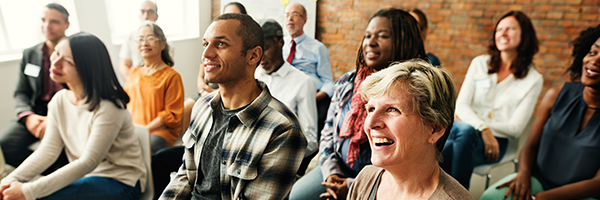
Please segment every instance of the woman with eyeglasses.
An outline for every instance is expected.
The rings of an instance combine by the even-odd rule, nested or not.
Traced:
[[[180,132],[183,109],[183,99],[184,91],[181,77],[172,67],[174,63],[169,53],[169,47],[165,36],[161,28],[153,22],[147,21],[140,26],[138,32],[137,45],[139,53],[143,60],[144,65],[141,67],[131,67],[126,81],[125,90],[132,99],[127,106],[131,112],[134,123],[145,126],[149,131],[151,135],[151,148],[152,154],[165,147],[173,146],[178,137]]]

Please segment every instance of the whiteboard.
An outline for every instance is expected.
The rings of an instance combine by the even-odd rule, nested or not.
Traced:
[[[299,3],[304,6],[307,11],[307,21],[303,29],[306,35],[315,38],[316,20],[316,6],[317,0],[221,0],[220,7],[220,12],[222,12],[225,5],[231,2],[235,1],[239,2],[244,5],[249,15],[256,21],[267,18],[274,19],[283,27],[285,35],[289,35],[284,25],[284,16],[285,6],[289,3],[295,2]]]

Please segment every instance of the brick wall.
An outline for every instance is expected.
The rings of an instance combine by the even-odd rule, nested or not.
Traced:
[[[354,69],[356,54],[369,18],[379,9],[391,7],[408,9],[416,7],[424,11],[429,19],[429,31],[427,40],[425,44],[426,50],[435,54],[441,61],[443,67],[452,71],[455,76],[456,83],[460,86],[471,60],[476,56],[485,53],[485,48],[492,33],[495,24],[499,17],[510,10],[521,10],[530,17],[536,30],[540,45],[540,51],[535,57],[534,62],[537,68],[543,75],[545,80],[542,96],[548,88],[563,83],[563,73],[567,66],[571,49],[569,42],[578,36],[581,31],[588,27],[598,25],[600,21],[600,0],[427,0],[318,0],[317,5],[317,39],[323,42],[329,50],[333,74],[335,80],[344,73]],[[219,10],[219,0],[213,0],[213,16],[217,17]]]

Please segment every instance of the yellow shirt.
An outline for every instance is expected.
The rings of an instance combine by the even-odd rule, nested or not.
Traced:
[[[178,138],[182,124],[182,119],[184,95],[184,91],[182,81],[180,75],[171,67],[165,67],[150,75],[144,75],[140,67],[131,67],[124,89],[130,97],[130,101],[126,107],[131,111],[133,123],[142,125],[146,125],[159,116],[168,128],[151,132],[151,133],[162,137],[172,146]]]

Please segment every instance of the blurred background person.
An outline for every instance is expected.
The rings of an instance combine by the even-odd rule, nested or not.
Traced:
[[[236,2],[231,2],[226,5],[225,5],[222,13],[224,14],[227,13],[238,13],[247,14],[247,12],[245,8],[242,3]]]
[[[265,39],[264,52],[259,66],[256,70],[254,75],[256,79],[264,82],[268,87],[273,96],[282,102],[292,110],[297,116],[307,140],[307,146],[303,161],[298,173],[299,175],[303,175],[311,160],[318,153],[317,110],[315,94],[316,88],[313,81],[310,77],[283,60],[282,53],[282,47],[284,43],[283,36],[283,29],[275,20],[269,19],[259,20]]]
[[[421,30],[421,36],[423,40],[424,44],[425,43],[429,29],[428,26],[428,21],[426,16],[424,12],[417,8],[416,8],[408,10],[408,11],[417,21]],[[434,66],[441,66],[441,62],[440,61],[435,55],[428,51],[427,55],[431,64]]]
[[[401,61],[416,58],[427,59],[417,22],[409,13],[398,9],[382,9],[372,16],[366,29],[365,34],[357,54],[356,65],[357,69],[341,76],[335,84],[335,88],[324,129],[321,133],[320,144],[320,164],[295,183],[290,194],[290,199],[316,199],[320,198],[341,199],[345,198],[349,187],[356,176],[364,166],[371,164],[371,150],[363,130],[364,119],[367,115],[364,105],[367,102],[361,99],[359,86],[366,77],[372,73],[384,69],[393,61]]]
[[[535,31],[529,18],[523,13],[519,11],[510,11],[502,16],[496,25],[488,47],[488,55],[480,55],[473,59],[469,67],[457,98],[456,117],[452,130],[442,153],[444,158],[441,164],[442,168],[468,189],[474,167],[479,165],[497,163],[504,155],[509,144],[517,144],[519,135],[523,132],[530,120],[543,84],[543,77],[532,65],[533,56],[538,52],[538,42]]]
[[[290,35],[284,37],[283,58],[294,67],[308,75],[312,78],[317,88],[316,95],[318,118],[318,131],[322,131],[334,89],[334,85],[329,56],[329,52],[323,43],[313,38],[306,35],[303,30],[308,18],[306,10],[304,6],[298,3],[290,3],[285,7],[284,20],[284,26]]]
[[[50,67],[51,63],[50,58],[60,40],[65,37],[65,32],[70,25],[69,19],[69,13],[62,5],[54,3],[49,3],[42,9],[42,24],[41,29],[46,41],[24,50],[22,59],[19,68],[18,80],[14,94],[15,109],[17,120],[10,122],[0,133],[0,145],[6,161],[6,163],[14,167],[18,167],[33,151],[29,149],[29,146],[43,138],[46,129],[48,108],[47,105],[56,92],[63,88],[61,85],[53,81],[50,77]],[[66,155],[63,152],[56,163],[43,173],[45,175],[59,168],[68,162]]]
[[[144,65],[143,60],[138,51],[137,44],[138,30],[134,30],[122,45],[119,54],[120,58],[119,69],[122,76],[124,80],[126,80],[131,67],[134,66],[139,67]],[[158,8],[156,3],[149,0],[141,2],[140,8],[140,12],[139,17],[140,23],[147,21],[156,22],[158,19]],[[169,53],[172,59],[174,57],[174,50],[173,45],[169,42]]]
[[[600,199],[600,122],[600,73],[600,26],[583,31],[579,37],[573,41],[572,63],[568,70],[572,82],[567,82],[562,85],[551,88],[545,95],[541,102],[529,137],[519,157],[518,172],[504,178],[486,190],[481,199],[590,199]]]
[[[371,160],[373,165],[365,167],[357,177],[349,192],[348,199],[452,199],[461,200],[474,199],[468,191],[439,167],[438,162],[441,158],[441,152],[452,126],[456,96],[455,86],[451,75],[448,71],[432,66],[427,61],[413,60],[395,64],[366,78],[360,86],[362,97],[368,102],[365,106],[368,114],[364,126],[365,132],[369,141],[372,152]]]
[[[148,129],[151,135],[151,150],[153,155],[157,150],[173,145],[178,138],[180,133],[183,108],[183,100],[184,90],[181,78],[177,71],[172,68],[174,63],[169,53],[169,46],[166,38],[161,28],[156,24],[147,20],[140,27],[138,33],[137,45],[139,53],[143,60],[143,66],[130,68],[129,75],[126,81],[125,90],[131,99],[127,107],[131,112],[134,123],[144,126]]]
[[[109,54],[105,46],[96,36],[81,32],[59,42],[51,57],[52,63],[50,70],[52,80],[62,85],[65,89],[58,91],[49,103],[48,121],[45,136],[38,149],[0,183],[0,198],[4,200],[19,199],[82,199],[94,200],[117,199],[138,200],[142,194],[141,186],[145,184],[147,179],[140,144],[129,113],[125,108],[130,99],[121,87],[113,68]],[[38,175],[56,160],[63,148],[71,162],[48,175],[32,181]]]

